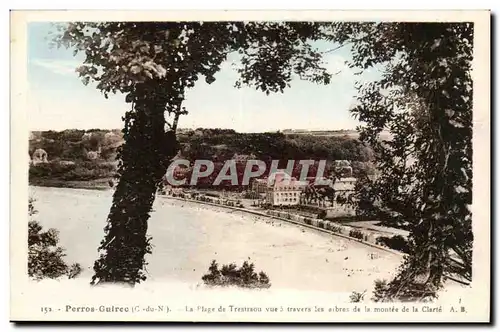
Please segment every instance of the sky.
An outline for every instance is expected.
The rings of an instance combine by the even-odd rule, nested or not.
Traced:
[[[291,82],[291,87],[280,93],[267,95],[250,87],[233,88],[238,76],[232,65],[236,57],[230,56],[215,77],[216,81],[209,85],[203,80],[199,80],[196,86],[187,92],[184,104],[189,114],[180,118],[179,128],[230,128],[240,132],[259,132],[289,129],[328,130],[353,129],[359,124],[349,112],[357,93],[354,87],[356,80],[375,80],[379,74],[374,70],[369,71],[360,76],[353,73],[357,70],[348,68],[345,62],[351,59],[350,50],[345,47],[324,55],[328,70],[332,73],[341,72],[332,78],[332,82],[326,86],[296,79]],[[111,96],[107,100],[91,83],[85,87],[74,70],[82,63],[82,58],[73,56],[72,50],[51,48],[49,44],[50,34],[53,30],[51,22],[35,22],[28,25],[28,116],[31,130],[98,129],[123,128],[122,116],[130,107],[121,94]],[[321,50],[330,50],[338,45],[323,42],[314,44]]]

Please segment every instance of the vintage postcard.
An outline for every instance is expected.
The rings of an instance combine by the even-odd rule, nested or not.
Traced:
[[[11,199],[11,321],[305,322],[490,322],[490,11],[198,11],[11,11]]]

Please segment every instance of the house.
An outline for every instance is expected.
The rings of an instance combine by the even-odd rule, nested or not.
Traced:
[[[252,191],[253,191],[260,194],[267,193],[268,181],[267,177],[265,178],[254,179],[252,183]]]
[[[335,193],[334,201],[334,205],[333,207],[338,209],[349,210],[348,213],[352,215],[354,214],[354,209],[346,205],[346,203],[351,201],[355,192],[356,178],[352,177],[348,177],[342,178],[336,180],[332,187]]]
[[[304,191],[308,184],[306,181],[298,181],[296,178],[292,177],[287,173],[283,171],[277,171],[269,176],[266,195],[266,202],[274,206],[282,206],[299,205],[301,193]]]
[[[332,163],[332,170],[336,173],[343,177],[352,177],[353,175],[353,169],[350,161],[346,160],[334,160]]]
[[[354,192],[357,178],[352,177],[347,177],[343,178],[337,179],[331,187],[337,192],[351,193]]]
[[[186,178],[192,170],[192,167],[184,164],[178,164],[172,169],[169,164],[169,167],[166,173],[163,178],[165,183],[171,185],[168,180],[171,176],[176,180],[181,180]],[[180,149],[175,156],[171,159],[171,163],[177,160],[186,160],[184,156],[183,157],[182,152]]]
[[[353,195],[355,192],[356,178],[352,177],[345,177],[336,180],[330,187],[334,189],[334,196],[332,202],[332,206],[326,209],[326,217],[330,218],[343,217],[350,217],[356,215],[356,210],[354,206],[350,202],[352,203]]]

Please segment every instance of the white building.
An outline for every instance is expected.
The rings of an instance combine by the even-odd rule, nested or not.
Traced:
[[[345,193],[353,193],[355,190],[356,178],[352,177],[342,177],[344,178],[336,179],[336,180],[332,187],[336,192]]]
[[[333,185],[333,189],[335,190],[335,197],[333,201],[333,207],[327,210],[327,217],[356,216],[356,211],[355,207],[351,204],[349,204],[351,197],[355,192],[356,178],[352,177],[346,177],[344,178],[337,179]]]
[[[266,195],[266,202],[274,206],[283,206],[298,205],[300,202],[300,196],[307,186],[307,181],[299,181],[295,178],[292,177],[287,173],[283,171],[278,171],[275,173],[271,174],[268,180],[268,183]]]
[[[350,161],[346,160],[334,160],[332,163],[333,169],[339,174],[344,177],[352,177],[353,173],[353,169]]]

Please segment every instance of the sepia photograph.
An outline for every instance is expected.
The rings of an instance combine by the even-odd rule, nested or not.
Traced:
[[[11,321],[308,322],[490,322],[490,11],[385,12],[381,11],[225,12],[11,11],[11,112],[11,187]]]

